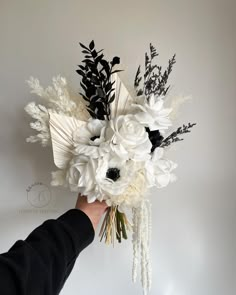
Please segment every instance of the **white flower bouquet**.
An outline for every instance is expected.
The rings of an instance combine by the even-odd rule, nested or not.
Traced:
[[[109,63],[104,57],[103,50],[97,51],[93,40],[88,47],[80,43],[85,58],[77,71],[82,78],[80,83],[82,91],[79,95],[72,94],[69,90],[66,79],[60,76],[53,78],[53,86],[43,89],[37,79],[31,77],[28,83],[32,91],[44,100],[44,104],[29,103],[25,108],[26,112],[36,120],[29,125],[39,133],[27,138],[27,142],[40,142],[43,147],[52,145],[54,163],[59,170],[52,172],[51,185],[68,187],[72,191],[87,196],[88,202],[105,201],[109,206],[101,227],[100,236],[108,244],[127,239],[127,230],[132,230],[133,252],[133,281],[136,280],[138,263],[141,259],[141,278],[144,294],[151,288],[151,269],[149,255],[151,220],[150,203],[146,194],[147,189],[152,187],[163,188],[176,179],[173,171],[177,165],[165,157],[166,146],[183,139],[178,136],[189,132],[196,123],[184,125],[166,136],[172,125],[171,118],[179,105],[185,99],[173,100],[172,107],[165,108],[164,104],[168,93],[167,81],[175,61],[175,54],[170,60],[166,70],[162,72],[162,67],[153,64],[153,60],[158,55],[154,46],[150,43],[150,53],[145,55],[145,71],[142,78],[139,65],[134,82],[134,91],[128,91],[118,75],[120,71],[117,66],[120,62],[120,58],[114,57]],[[128,221],[126,214],[130,208],[132,212],[132,223]]]

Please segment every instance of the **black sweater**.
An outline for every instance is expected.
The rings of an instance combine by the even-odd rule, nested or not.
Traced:
[[[18,240],[7,252],[0,255],[0,294],[5,295],[54,295],[59,294],[67,278],[72,270],[77,257],[81,251],[93,241],[95,233],[91,221],[85,213],[77,209],[71,209],[58,218],[46,220],[43,224],[33,230],[25,240]]]

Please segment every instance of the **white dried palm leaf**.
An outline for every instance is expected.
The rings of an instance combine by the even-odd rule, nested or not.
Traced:
[[[129,106],[132,102],[133,101],[132,97],[129,92],[125,86],[122,82],[118,74],[116,73],[114,73],[111,77],[111,82],[115,82],[113,86],[113,88],[116,90],[113,92],[115,95],[115,99],[110,105],[111,114],[111,118],[117,117],[117,116],[126,114],[128,110]]]
[[[73,131],[80,127],[85,126],[86,122],[67,116],[54,113],[49,113],[49,124],[51,136],[54,161],[54,162],[57,167],[61,169],[65,169],[68,163],[71,159],[73,154],[72,155],[73,143]]]

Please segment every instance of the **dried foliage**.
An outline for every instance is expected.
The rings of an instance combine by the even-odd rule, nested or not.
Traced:
[[[120,72],[120,70],[115,70],[113,69],[115,65],[120,63],[120,58],[115,56],[110,63],[104,59],[103,49],[98,51],[95,48],[95,44],[92,40],[87,48],[83,43],[79,43],[82,48],[82,52],[85,56],[85,59],[82,61],[83,65],[78,65],[79,69],[75,72],[82,76],[82,80],[80,84],[85,93],[80,93],[84,99],[87,103],[87,109],[91,116],[98,119],[103,120],[110,120],[110,103],[114,101],[115,97],[113,85],[114,83],[111,82],[111,76],[113,73]]]
[[[171,72],[172,72],[173,66],[176,62],[175,55],[169,60],[167,68],[163,73],[162,68],[162,67],[157,65],[153,65],[153,59],[159,55],[157,52],[155,47],[150,43],[150,54],[145,53],[145,72],[143,78],[141,76],[141,71],[139,66],[135,76],[134,87],[136,88],[136,92],[138,96],[140,95],[144,95],[148,98],[153,94],[157,96],[166,95],[168,91],[170,86],[167,86],[168,79]],[[143,86],[144,87],[140,88],[140,84],[142,80],[143,79]]]
[[[195,123],[188,123],[188,125],[183,124],[183,126],[178,128],[177,130],[172,133],[166,138],[163,140],[160,146],[162,147],[166,147],[170,145],[170,144],[178,141],[182,141],[183,139],[184,138],[179,138],[178,136],[185,133],[189,133],[191,128],[197,124]]]

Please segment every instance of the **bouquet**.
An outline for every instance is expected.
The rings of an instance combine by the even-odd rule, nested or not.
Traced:
[[[80,43],[84,59],[76,71],[81,77],[81,93],[75,94],[70,91],[66,78],[59,76],[53,78],[53,85],[45,89],[40,85],[39,80],[32,77],[27,81],[32,92],[42,98],[42,104],[30,103],[25,107],[26,112],[35,120],[29,124],[38,133],[27,138],[27,142],[39,142],[43,147],[48,146],[52,147],[54,162],[58,170],[52,172],[51,186],[64,186],[87,197],[88,202],[105,201],[109,207],[104,218],[99,235],[108,244],[114,244],[115,240],[119,242],[127,238],[127,231],[132,231],[133,253],[133,266],[132,279],[136,281],[138,265],[141,264],[141,281],[145,295],[151,287],[151,269],[149,253],[151,222],[151,205],[147,195],[147,190],[152,187],[161,188],[176,180],[173,170],[177,167],[176,163],[166,158],[165,153],[171,144],[182,140],[181,135],[189,132],[195,124],[188,123],[171,132],[172,120],[179,106],[186,98],[181,97],[173,99],[170,106],[166,108],[165,103],[169,93],[168,78],[176,61],[174,56],[169,60],[167,68],[163,71],[162,67],[152,63],[158,55],[155,47],[150,43],[150,52],[145,54],[145,68],[142,76],[140,65],[135,76],[133,89],[129,90],[120,79],[119,72],[120,57],[115,56],[110,62],[105,59],[103,50],[96,50],[94,40],[87,46]],[[128,212],[132,213],[131,222],[127,216]]]

